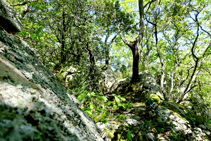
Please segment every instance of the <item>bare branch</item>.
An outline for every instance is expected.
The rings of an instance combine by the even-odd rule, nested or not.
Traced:
[[[189,91],[193,89],[192,86],[192,84],[195,80],[197,76],[200,71],[198,68],[202,67],[201,66],[202,61],[197,57],[194,51],[194,49],[196,45],[197,40],[199,36],[199,28],[200,24],[199,26],[198,16],[200,12],[196,11],[197,13],[195,15],[195,19],[194,19],[191,17],[196,23],[197,25],[197,34],[194,41],[192,46],[191,51],[193,58],[195,58],[195,64],[194,69],[189,80],[188,84],[185,89],[182,95],[181,94],[181,98],[178,101],[178,103],[182,102],[185,96]]]
[[[205,70],[211,77],[211,73],[209,69],[207,68],[203,68],[203,70]]]
[[[208,31],[204,30],[200,25],[201,30],[205,32],[206,33],[211,37],[211,35]]]
[[[144,32],[144,13],[143,0],[139,0],[139,14],[140,18],[139,22],[139,26],[140,30],[139,28],[139,34],[137,38],[136,37],[136,42],[139,43],[140,43],[141,39],[142,40]]]
[[[184,94],[186,94],[191,91],[191,90],[197,86],[199,85],[194,85],[192,86],[191,86],[189,90]]]
[[[106,43],[104,44],[107,44],[107,40],[108,40],[110,33],[108,28],[107,30],[107,34],[104,42]]]
[[[211,46],[211,42],[210,42],[206,49],[204,51],[202,55],[202,57],[204,57],[206,53]],[[205,32],[206,33],[211,37],[211,35],[208,31],[204,30],[200,25],[201,30]]]
[[[190,69],[194,68],[192,67],[188,69],[188,74],[184,80],[180,83],[179,87],[181,87],[188,78],[189,78],[190,74]]]
[[[118,31],[112,39],[108,45],[109,46],[113,43],[115,39],[120,32]]]
[[[150,21],[146,19],[148,23],[152,24],[153,25],[155,30],[154,35],[155,33],[155,39],[157,51],[160,61],[161,65],[161,83],[160,81],[161,90],[164,96],[165,100],[168,100],[167,95],[164,89],[164,81],[165,75],[164,71],[165,67],[161,54],[158,46],[158,37],[157,33],[158,35],[157,30],[157,23],[153,23]]]
[[[144,8],[148,7],[146,6],[149,5],[147,11],[148,11],[152,3],[156,1],[157,0],[151,0],[153,1],[149,1],[145,6],[144,4]]]
[[[171,95],[174,87],[174,81],[173,80],[176,68],[181,64],[181,61],[177,62],[172,71],[171,78],[171,86],[170,90],[169,95]]]
[[[125,39],[119,27],[119,25],[117,26],[118,28],[118,33],[119,33],[121,38],[126,45],[128,45],[132,50],[133,46],[133,43]]]
[[[200,12],[196,11],[197,13],[195,15],[195,20],[194,18],[190,16],[192,19],[192,20],[196,22],[197,26],[197,34],[195,38],[194,42],[191,49],[192,56],[197,60],[198,60],[198,58],[195,53],[194,50],[195,46],[199,36],[199,26],[198,17],[199,13]]]

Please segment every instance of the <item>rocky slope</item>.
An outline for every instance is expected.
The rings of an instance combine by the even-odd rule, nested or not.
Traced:
[[[119,110],[114,110],[113,114],[124,114],[124,118],[109,121],[106,123],[99,122],[97,123],[103,132],[102,134],[106,141],[117,140],[125,140],[130,138],[135,141],[158,141],[156,140],[163,141],[177,140],[184,141],[191,141],[196,140],[205,141],[209,141],[210,135],[210,129],[211,129],[209,125],[201,122],[200,124],[196,125],[196,121],[197,122],[201,121],[200,117],[196,116],[191,110],[191,108],[187,108],[181,104],[175,103],[172,101],[165,101],[161,94],[159,85],[156,82],[155,76],[149,73],[151,72],[147,71],[140,72],[139,75],[141,81],[131,87],[131,78],[129,77],[120,80],[113,84],[111,88],[110,97],[115,101],[115,96],[120,95],[127,100],[119,102],[123,105]],[[128,102],[132,105],[129,111],[122,107]],[[109,110],[113,108],[111,106]]]

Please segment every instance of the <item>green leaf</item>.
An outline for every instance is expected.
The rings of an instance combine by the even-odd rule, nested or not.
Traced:
[[[90,96],[95,96],[95,93],[93,92],[91,92]]]
[[[110,104],[113,102],[109,101],[107,103],[108,105],[112,105]]]
[[[117,104],[113,105],[113,107],[111,108],[116,109],[119,107],[116,105]]]
[[[155,67],[151,67],[152,70],[156,70],[156,68]]]
[[[90,104],[90,108],[93,109],[94,109],[95,106],[91,103]]]
[[[99,118],[100,122],[102,119],[104,122],[106,114],[104,113],[102,113]]]
[[[121,106],[120,99],[116,96],[115,95],[115,100],[119,106]]]
[[[127,104],[124,104],[122,105],[124,109],[127,109],[128,108]]]
[[[128,105],[129,107],[133,107],[133,106],[130,102]]]
[[[92,113],[90,108],[83,108],[84,112],[85,112],[90,116],[92,116]]]
[[[132,141],[131,133],[129,129],[128,132],[126,136],[127,136],[127,140],[128,139],[131,141]]]
[[[78,96],[77,99],[81,100],[82,99],[86,96],[86,94],[82,94]]]
[[[120,116],[119,114],[120,119],[125,120],[123,119],[127,116],[121,114]]]
[[[92,112],[90,111],[84,111],[90,116],[92,116]]]
[[[99,96],[99,98],[105,101],[109,100],[104,96]]]
[[[97,110],[97,111],[98,116],[101,112],[102,114],[102,110]]]
[[[123,97],[121,97],[119,98],[123,101],[125,101],[127,100]]]

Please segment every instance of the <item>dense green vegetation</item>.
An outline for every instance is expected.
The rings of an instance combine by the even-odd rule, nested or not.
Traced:
[[[170,131],[168,138],[172,140],[184,139],[193,140],[193,137],[176,132],[171,121],[164,116],[162,120],[154,118],[147,118],[150,113],[144,112],[141,108],[148,108],[154,105],[158,105],[154,110],[155,115],[159,115],[160,111],[159,106],[165,107],[174,112],[178,113],[180,117],[188,120],[192,128],[202,125],[206,125],[206,130],[210,130],[211,122],[210,106],[211,96],[210,82],[211,74],[211,17],[210,10],[211,2],[207,0],[149,0],[145,1],[141,0],[33,0],[29,1],[19,0],[8,0],[11,6],[18,11],[19,16],[24,28],[19,35],[30,44],[44,65],[51,69],[56,76],[62,81],[70,93],[78,97],[82,104],[81,108],[97,122],[103,122],[114,121],[121,125],[115,133],[110,135],[113,140],[117,139],[138,140],[134,135],[138,131],[143,131],[144,136],[153,129],[154,140],[156,140],[160,134]],[[139,77],[139,73],[147,70],[153,76],[159,86],[161,95],[154,95],[150,97],[150,93],[139,88],[143,80]],[[132,80],[121,86],[123,90],[111,89],[105,83],[106,72],[115,74],[116,82],[121,79],[126,78]],[[126,113],[132,113],[136,116],[145,122],[138,129],[125,121]],[[165,125],[169,122],[169,126]]]

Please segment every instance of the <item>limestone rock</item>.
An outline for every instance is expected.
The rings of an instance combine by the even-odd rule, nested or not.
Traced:
[[[115,92],[113,91],[118,92],[125,91],[130,83],[131,82],[131,78],[130,77],[126,77],[126,78],[119,80],[112,85],[110,89],[111,92]]]
[[[143,91],[149,93],[147,94],[151,93],[155,94],[161,97],[163,97],[160,92],[160,87],[156,82],[156,80],[152,74],[149,74],[151,73],[147,70],[144,71],[139,73],[140,83],[139,87],[139,91]]]

